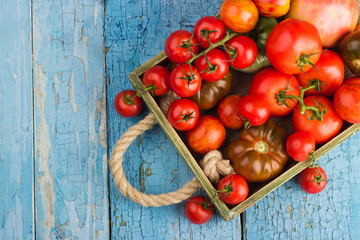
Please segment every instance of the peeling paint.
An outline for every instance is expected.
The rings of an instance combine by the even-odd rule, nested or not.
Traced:
[[[141,192],[144,192],[145,190],[145,184],[144,169],[144,165],[146,162],[147,161],[143,160],[141,165],[140,166],[140,178]]]
[[[289,213],[290,217],[291,220],[292,218],[292,210],[293,210],[292,206],[287,206],[287,212]]]

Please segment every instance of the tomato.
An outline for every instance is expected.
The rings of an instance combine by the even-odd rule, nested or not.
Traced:
[[[230,174],[221,179],[217,186],[217,189],[220,197],[225,203],[233,205],[238,204],[242,202],[247,198],[249,191],[248,185],[246,181],[242,176],[235,174]]]
[[[327,184],[327,176],[324,170],[319,166],[315,165],[316,166],[306,168],[306,169],[302,171],[299,175],[299,184],[302,189],[306,192],[311,194],[315,194],[320,192],[324,189]]]
[[[165,52],[170,61],[174,62],[179,64],[184,63],[192,58],[193,56],[191,53],[197,54],[199,49],[198,43],[191,33],[185,30],[178,30],[169,35],[165,42]]]
[[[182,64],[180,65],[179,65],[171,72],[170,77],[170,86],[173,91],[178,95],[181,97],[189,97],[193,95],[197,92],[198,92],[201,86],[201,77],[199,72],[194,66],[187,64]]]
[[[356,77],[353,77],[346,80],[342,86],[337,90],[334,96],[334,104],[336,111],[341,117],[343,119],[351,123],[360,123],[360,78]]]
[[[352,73],[357,76],[360,77],[360,31],[358,31],[348,35],[344,38],[341,41],[339,47],[339,53],[341,57]]]
[[[230,143],[227,148],[226,153],[233,166],[236,173],[244,177],[249,182],[265,182],[278,176],[283,170],[289,158],[285,147],[287,136],[286,131],[282,128],[278,126],[270,118],[265,124],[255,127],[241,130],[239,139]]]
[[[258,49],[256,43],[250,38],[246,36],[241,35],[233,38],[226,42],[226,45],[227,51],[225,51],[226,58],[227,58],[231,66],[235,68],[236,69],[240,69],[248,67],[252,65],[255,61],[257,57],[258,51]],[[231,54],[228,52],[229,50]]]
[[[254,3],[250,0],[224,0],[221,6],[220,11],[220,15],[223,22],[230,30],[235,32],[242,33],[248,32],[254,28],[259,18],[259,14],[257,9]]]
[[[300,84],[304,89],[308,84],[309,82],[319,80],[325,84],[320,84],[321,88],[319,92],[315,89],[310,89],[305,92],[305,96],[314,95],[316,94],[326,96],[328,97],[334,94],[337,89],[342,85],[344,78],[344,64],[339,55],[333,51],[329,50],[325,50],[321,55],[319,59],[315,65],[316,69],[314,68],[310,69],[308,72],[295,75]]]
[[[199,119],[195,127],[190,130],[186,133],[186,137],[188,144],[192,150],[200,154],[204,154],[212,150],[218,149],[223,143],[225,139],[225,128],[221,121],[214,117],[209,115],[202,115]]]
[[[206,37],[207,36],[210,42],[213,44],[219,41],[224,38],[226,34],[226,30],[225,26],[221,20],[213,16],[206,16],[197,21],[197,22],[194,27],[194,33],[195,37],[199,43],[202,48],[207,49],[210,45]]]
[[[185,131],[189,130],[193,128],[197,122],[200,114],[198,106],[192,101],[188,99],[182,99],[184,98],[173,101],[170,106],[167,113],[167,117],[171,125],[175,128],[181,131]]]
[[[185,215],[190,222],[196,224],[203,224],[209,221],[211,218],[213,214],[213,207],[210,201],[207,197],[201,196],[195,196],[193,197],[192,197],[186,202],[184,211]]]
[[[354,32],[360,31],[360,24],[358,24],[355,29]]]
[[[218,107],[218,117],[221,122],[225,125],[225,127],[232,129],[239,129],[243,127],[244,126],[244,122],[239,116],[237,113],[237,108],[240,101],[243,97],[239,95],[230,95],[223,99],[220,103]]]
[[[336,112],[333,104],[330,100],[323,96],[315,95],[304,98],[304,105],[309,106],[316,107],[318,100],[320,112],[324,109],[321,105],[325,106],[326,112],[323,116],[322,122],[316,119],[312,120],[309,120],[308,117],[313,117],[314,115],[310,110],[306,110],[304,114],[301,114],[300,109],[300,105],[297,106],[293,113],[292,122],[294,132],[295,131],[307,131],[311,133],[315,140],[316,144],[324,143],[328,141],[334,137],[340,130],[344,121],[341,118]]]
[[[290,7],[290,0],[253,0],[253,1],[257,7],[259,12],[262,16],[273,18],[278,18],[285,15],[288,11]]]
[[[135,116],[140,113],[141,109],[142,109],[143,103],[142,99],[138,96],[136,95],[136,91],[128,89],[123,91],[122,91],[116,95],[114,102],[114,106],[116,111],[123,117],[131,117]]]
[[[150,68],[144,73],[142,81],[145,86],[150,92],[154,97],[154,95],[158,96],[162,95],[166,93],[170,90],[170,86],[169,82],[170,72],[165,67],[161,66],[154,66]]]
[[[195,65],[198,70],[199,71],[202,78],[203,79],[207,81],[217,81],[223,78],[226,74],[228,72],[229,66],[227,59],[224,53],[219,49],[215,48],[210,51],[206,54],[206,58],[205,56],[201,56],[195,60]]]
[[[315,26],[305,21],[293,19],[286,19],[275,26],[273,30],[270,34],[266,44],[266,50],[267,56],[271,64],[279,71],[289,74],[299,74],[303,72],[306,72],[312,68],[312,66],[309,62],[315,64],[320,57],[322,49],[321,41],[319,33]]]
[[[297,131],[299,132],[295,132],[288,137],[286,144],[286,149],[289,156],[296,161],[306,161],[309,157],[309,156],[315,149],[315,140],[311,134],[309,132],[305,131]]]
[[[298,101],[295,98],[294,101],[288,98],[286,101],[287,106],[284,104],[280,105],[277,102],[276,94],[286,89],[290,89],[286,93],[286,95],[291,95],[299,97],[300,95],[299,83],[293,75],[286,74],[278,71],[274,68],[270,67],[261,70],[256,74],[251,82],[249,90],[249,94],[253,94],[262,96],[270,106],[270,116],[275,117],[281,117],[287,115],[292,112]]]
[[[238,113],[240,117],[244,119],[244,123],[246,128],[247,128],[249,123],[252,126],[257,126],[265,123],[269,117],[270,115],[270,106],[264,98],[258,95],[247,95],[240,100],[238,106]]]

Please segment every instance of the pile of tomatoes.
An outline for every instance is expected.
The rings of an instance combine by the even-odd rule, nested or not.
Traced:
[[[220,18],[209,16],[203,17],[195,24],[193,32],[178,30],[169,35],[165,43],[165,52],[171,64],[154,66],[147,70],[141,78],[145,87],[153,96],[162,96],[170,93],[174,97],[165,111],[170,124],[179,131],[186,131],[187,144],[196,153],[203,154],[221,147],[226,137],[226,128],[239,131],[239,139],[229,144],[226,153],[233,165],[236,173],[224,177],[217,186],[219,197],[229,205],[239,204],[247,198],[249,191],[248,182],[266,182],[278,176],[282,171],[290,158],[296,161],[315,161],[313,153],[317,144],[326,143],[340,132],[344,120],[351,123],[360,123],[360,32],[354,31],[355,26],[347,33],[338,33],[337,40],[329,39],[323,29],[319,31],[315,21],[321,17],[314,17],[312,22],[301,19],[299,9],[307,0],[295,0],[291,1],[237,0],[224,0],[220,10]],[[314,164],[299,174],[299,184],[307,193],[317,193],[323,190],[327,182],[327,176],[322,168]],[[199,224],[209,221],[213,210],[210,200],[202,196],[197,196],[190,199],[185,206],[185,214],[191,222]],[[115,108],[124,117],[134,116],[142,110],[142,100],[134,90],[126,90],[116,95]],[[231,68],[238,71],[255,73],[246,96],[236,95],[227,95],[231,87]],[[292,113],[292,134],[287,136],[286,131],[277,125],[269,118],[274,117],[283,117]],[[344,61],[355,76],[344,81]],[[217,107],[217,117],[207,114],[206,110]],[[350,25],[357,16],[352,9],[349,13]],[[287,14],[286,19],[279,22],[275,19]],[[339,55],[335,49],[327,49],[339,45]],[[351,5],[355,0],[347,0]]]

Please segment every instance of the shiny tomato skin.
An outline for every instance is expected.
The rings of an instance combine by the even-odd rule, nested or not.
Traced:
[[[236,174],[230,174],[221,179],[217,186],[217,191],[222,191],[227,188],[225,187],[230,185],[232,190],[228,192],[223,193],[219,192],[220,197],[224,202],[228,204],[235,205],[240,203],[244,201],[247,197],[249,192],[249,188],[247,183],[245,179],[241,176]]]
[[[154,66],[150,68],[144,73],[142,81],[146,88],[153,84],[155,88],[155,89],[149,91],[154,95],[158,96],[162,95],[166,93],[170,90],[170,85],[169,80],[170,74],[169,70],[162,66]]]
[[[360,24],[358,24],[355,29],[354,32],[360,31]]]
[[[190,38],[190,44],[192,45],[190,48],[193,53],[197,55],[199,48],[197,40],[193,37],[191,33],[185,30],[177,30],[169,35],[165,42],[165,52],[169,60],[173,62],[174,63],[180,64],[184,63],[192,58],[193,56],[190,51],[190,50],[184,47],[178,47],[183,45],[186,40],[187,42]]]
[[[200,154],[204,154],[212,150],[218,149],[223,143],[225,139],[225,128],[221,121],[214,117],[209,115],[202,115],[199,119],[195,127],[190,130],[186,132],[186,137],[188,144],[192,150]]]
[[[290,6],[290,0],[253,0],[253,1],[257,7],[260,15],[271,18],[278,18],[285,15],[289,10]]]
[[[206,49],[210,46],[208,41],[207,41],[206,37],[201,35],[201,30],[207,30],[211,31],[209,34],[209,39],[212,44],[213,44],[219,41],[224,38],[226,34],[226,30],[225,26],[221,20],[213,16],[206,16],[198,20],[194,27],[194,35],[197,40],[202,48]]]
[[[311,133],[315,140],[316,144],[321,144],[326,142],[332,139],[340,130],[342,126],[343,122],[342,118],[336,112],[333,104],[330,100],[323,96],[319,95],[314,95],[304,98],[304,104],[307,106],[311,106],[316,107],[316,100],[321,104],[325,105],[326,112],[323,116],[323,121],[316,120],[308,120],[306,112],[308,112],[310,117],[314,115],[307,109],[304,114],[300,114],[300,105],[297,106],[293,113],[292,122],[294,132],[297,131],[307,131]],[[320,105],[320,110],[324,109]]]
[[[286,92],[286,95],[291,95],[299,97],[300,93],[299,84],[294,75],[282,73],[272,67],[270,67],[261,70],[255,74],[254,78],[251,82],[249,90],[249,94],[259,95],[263,97],[267,102],[270,106],[270,117],[282,117],[287,115],[293,111],[295,107],[298,102],[295,98],[294,101],[288,99],[286,102],[289,107],[285,105],[280,105],[277,103],[276,94],[288,87],[289,91]]]
[[[301,188],[306,192],[311,194],[315,194],[321,192],[326,187],[327,183],[327,176],[325,172],[322,168],[318,166],[318,168],[316,167],[309,167],[304,170],[299,174],[299,178],[298,181]],[[321,178],[325,180],[320,180],[320,185],[315,181],[316,177],[316,176],[320,176],[321,173]]]
[[[117,94],[114,100],[114,106],[116,111],[123,117],[131,117],[135,116],[140,113],[141,110],[143,106],[143,100],[138,96],[136,96],[136,91],[128,89],[122,91]]]
[[[258,126],[263,124],[266,122],[270,115],[270,106],[264,98],[258,95],[254,95],[252,94],[244,97],[239,101],[238,108],[238,113],[240,117],[244,119],[249,121],[251,126]]]
[[[212,82],[213,81],[217,81],[221,79],[225,76],[228,71],[229,67],[228,61],[224,53],[219,49],[215,48],[208,52],[206,55],[207,58],[210,63],[215,69],[214,71],[210,70],[206,60],[204,56],[201,56],[195,60],[195,65],[198,70],[200,73],[202,79]]]
[[[239,95],[229,95],[220,102],[218,106],[218,117],[220,121],[224,124],[224,126],[230,129],[234,129],[234,130],[242,128],[244,126],[244,122],[239,116],[237,113],[237,109],[239,102],[243,97]]]
[[[175,93],[181,97],[189,97],[197,93],[199,90],[201,86],[201,77],[199,72],[194,66],[186,64],[183,64],[179,65],[171,72],[169,81],[170,83],[170,87]],[[193,79],[191,80],[183,79],[193,75]]]
[[[336,92],[334,96],[334,105],[337,112],[341,117],[343,119],[348,122],[356,124],[360,122],[360,77],[353,77],[344,81],[344,83]]]
[[[305,161],[307,160],[311,152],[312,153],[315,149],[315,140],[311,134],[309,132],[305,131],[297,131],[299,132],[295,132],[288,137],[286,144],[286,149],[289,156],[296,161],[300,162]]]
[[[298,74],[309,71],[312,67],[310,64],[305,64],[301,69],[296,63],[303,54],[311,55],[308,60],[315,64],[320,57],[322,49],[321,41],[319,33],[315,26],[305,21],[293,19],[286,19],[275,26],[273,30],[270,34],[266,44],[266,50],[267,56],[271,64],[278,70],[287,74]]]
[[[209,221],[211,218],[213,214],[213,207],[210,201],[207,197],[201,196],[195,196],[193,197],[192,197],[186,202],[184,211],[185,215],[189,221],[195,224],[203,224]],[[204,203],[204,202],[209,205],[205,209],[202,204]]]
[[[255,26],[259,18],[259,14],[255,4],[250,0],[224,0],[221,6],[220,11],[220,15],[222,20],[226,27],[235,32],[240,33],[245,33],[251,31]]]
[[[228,46],[235,48],[237,53],[235,58],[233,58],[226,50],[225,53],[227,59],[228,59],[230,66],[231,66],[236,69],[240,69],[248,67],[252,65],[255,61],[257,57],[258,53],[258,49],[256,43],[250,38],[246,36],[241,35],[233,38],[226,42],[226,45],[228,49],[232,49]]]
[[[314,67],[305,73],[297,74],[295,76],[300,84],[304,89],[308,85],[309,81],[317,79],[325,83],[326,84],[321,84],[321,90],[319,91],[312,89],[306,91],[304,96],[315,95],[322,95],[328,97],[332,96],[338,88],[342,85],[344,78],[344,64],[340,56],[335,52],[330,50],[326,50],[322,52],[322,53],[319,59],[315,64],[316,70]]]
[[[172,102],[169,107],[167,114],[167,117],[171,125],[175,128],[181,131],[187,131],[193,128],[196,124],[198,120],[200,114],[198,106],[192,101],[188,99],[181,98]]]

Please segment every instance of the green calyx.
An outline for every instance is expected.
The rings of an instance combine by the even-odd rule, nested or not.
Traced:
[[[182,119],[178,120],[177,123],[183,121],[185,121],[187,123],[188,120],[195,118],[196,117],[192,116],[194,112],[193,110],[191,113],[187,114],[181,113]]]
[[[329,182],[325,179],[324,179],[319,168],[319,165],[318,164],[314,164],[308,167],[311,168],[317,168],[317,173],[315,173],[315,179],[312,181],[310,182],[314,182],[318,183],[319,187],[320,190],[321,188],[321,182]]]
[[[138,95],[131,94],[130,96],[126,94],[128,93],[124,92],[124,96],[123,94],[122,98],[126,105],[138,105],[132,100]]]

